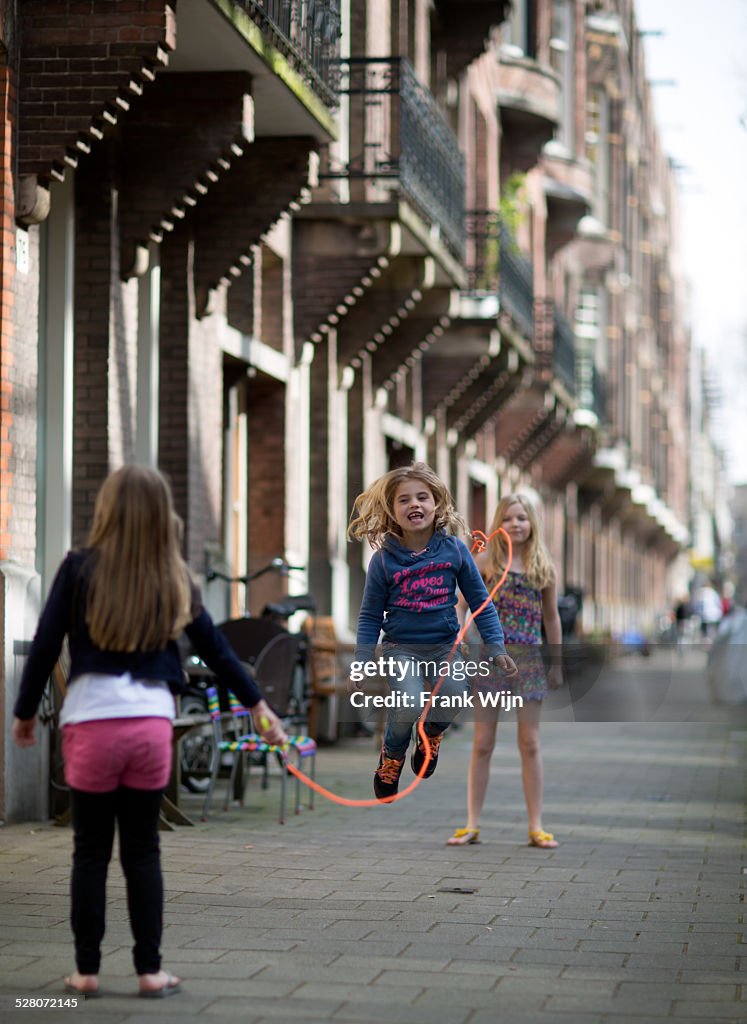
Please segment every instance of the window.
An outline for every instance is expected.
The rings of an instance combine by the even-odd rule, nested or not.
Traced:
[[[561,87],[561,117],[556,137],[569,153],[573,153],[575,142],[574,121],[575,99],[575,35],[574,0],[554,0],[551,38],[550,42],[552,66],[559,76]]]
[[[506,28],[506,42],[521,55],[532,58],[536,57],[536,25],[535,21],[536,13],[535,8],[537,0],[513,0],[511,16]]]
[[[601,419],[604,399],[603,391],[606,363],[604,319],[604,291],[592,286],[586,286],[581,289],[575,315],[574,331],[576,340],[576,380],[577,396],[580,408],[593,410]]]
[[[609,116],[609,99],[605,91],[597,88],[589,91],[587,98],[586,112],[585,153],[586,157],[592,165],[594,173],[594,216],[606,226],[609,213],[608,202],[609,180],[609,142],[608,138],[610,129]]]

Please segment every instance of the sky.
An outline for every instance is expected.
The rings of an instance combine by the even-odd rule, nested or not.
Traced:
[[[666,153],[682,168],[678,172],[682,218],[682,259],[691,286],[690,313],[694,344],[705,349],[722,399],[717,435],[726,452],[730,479],[735,483],[747,483],[747,248],[747,0],[636,0],[638,27],[643,33],[661,31],[663,35],[644,35],[648,80],[675,80],[677,85],[657,84],[653,89],[657,120]]]

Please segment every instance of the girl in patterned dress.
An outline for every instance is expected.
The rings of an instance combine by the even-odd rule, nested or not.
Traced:
[[[563,684],[560,664],[553,664],[546,676],[541,651],[543,622],[549,648],[557,654],[562,640],[561,624],[557,608],[556,573],[540,535],[537,514],[528,498],[520,494],[508,494],[499,503],[490,530],[491,535],[485,551],[477,556],[476,563],[490,591],[506,569],[508,546],[504,536],[496,531],[502,527],[511,538],[512,556],[508,574],[493,598],[504,630],[507,649],[520,670],[512,681],[512,694],[523,697],[524,707],[517,708],[518,744],[521,759],[522,781],[529,819],[529,845],[549,849],[559,845],[551,833],[544,831],[542,824],[543,773],[539,736],[541,704],[548,691]],[[479,842],[479,823],[488,783],[491,759],[496,739],[497,716],[497,712],[477,718],[474,729],[473,747],[468,779],[468,819],[466,828],[459,828],[448,841],[448,845],[465,845]]]

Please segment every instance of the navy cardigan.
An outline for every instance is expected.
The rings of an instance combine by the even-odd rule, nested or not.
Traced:
[[[90,549],[69,552],[59,568],[41,616],[22,675],[13,715],[22,720],[32,719],[36,713],[47,681],[60,654],[65,636],[68,635],[71,660],[70,681],[87,672],[118,676],[129,672],[134,678],[166,681],[174,693],[185,693],[186,687],[179,651],[175,641],[170,641],[164,649],[151,651],[119,652],[99,649],[91,639],[85,620],[87,581],[92,566]],[[196,652],[221,681],[249,708],[263,699],[261,692],[203,606],[196,588],[193,597],[193,618],[184,629]]]

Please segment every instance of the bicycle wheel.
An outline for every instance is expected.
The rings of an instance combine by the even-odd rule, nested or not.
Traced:
[[[194,729],[183,738],[180,745],[180,762],[181,782],[191,793],[205,793],[209,785],[214,747],[214,735],[212,725],[207,724],[200,728]],[[186,696],[181,699],[180,716],[204,715],[207,709],[204,701],[198,697]]]

